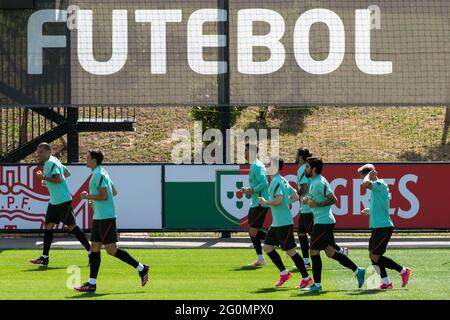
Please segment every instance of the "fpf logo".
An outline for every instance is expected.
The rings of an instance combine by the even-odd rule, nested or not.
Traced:
[[[47,190],[35,177],[36,172],[43,169],[37,166],[0,166],[0,228],[9,229],[42,229],[44,226],[46,212],[50,197]],[[89,209],[87,201],[82,201],[79,193],[87,182],[85,182],[77,191],[73,196],[72,204],[78,225],[83,228],[89,228]],[[59,229],[64,227],[61,223],[55,227]]]

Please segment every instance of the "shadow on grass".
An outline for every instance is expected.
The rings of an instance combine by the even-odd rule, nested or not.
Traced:
[[[328,291],[325,290],[321,291],[301,291],[299,289],[297,294],[291,294],[291,297],[311,296],[317,296],[322,295],[327,293]]]
[[[112,295],[108,293],[103,294],[99,294],[91,292],[85,292],[87,293],[83,293],[73,296],[66,296],[66,298],[71,299],[86,299],[98,297]]]
[[[81,293],[74,296],[66,296],[66,298],[71,299],[87,299],[92,298],[105,296],[112,295],[122,295],[135,294],[139,294],[146,293],[143,291],[139,291],[141,292],[123,292],[105,293],[101,293],[91,292]]]
[[[21,270],[21,272],[29,272],[44,271],[57,270],[66,269],[66,267],[52,267],[44,266],[40,266],[38,267],[33,269]]]
[[[259,294],[270,293],[284,291],[292,290],[292,288],[283,287],[285,288],[283,288],[271,287],[269,288],[261,288],[256,291],[252,292],[253,293]]]
[[[389,292],[396,291],[400,291],[400,289],[391,289],[387,290],[377,289],[365,289],[367,290],[363,290],[355,292],[348,293],[346,294],[351,296],[366,295],[370,295],[387,292],[388,290]]]
[[[413,161],[441,161],[449,158],[450,152],[450,143],[442,143],[442,144],[430,147],[428,147],[424,150],[423,154],[419,152],[409,150],[402,152],[399,156],[400,160]]]
[[[316,108],[312,107],[308,107],[298,108],[294,110],[287,107],[281,107],[279,108],[273,108],[271,111],[271,116],[280,120],[280,128],[283,128],[284,132],[297,134],[299,132],[303,132],[305,125],[305,121],[307,117],[313,113]]]
[[[314,112],[315,107],[305,107],[299,108],[279,107],[271,108],[265,107],[261,107],[258,111],[259,115],[256,120],[246,125],[245,129],[249,129],[249,128],[257,130],[260,129],[266,129],[270,128],[267,123],[267,118],[279,120],[279,128],[283,128],[283,132],[291,133],[295,133],[302,132],[305,126],[305,119]],[[264,116],[260,116],[264,114]]]
[[[330,267],[332,268],[324,268],[321,270],[326,271],[341,271],[346,269],[344,268],[336,268]],[[299,273],[298,269],[295,267],[294,267],[290,269],[290,272],[293,273]],[[310,273],[312,273],[312,268],[307,268],[307,271]]]
[[[330,292],[330,293],[339,292],[348,292],[348,290],[331,290],[313,291],[302,291],[298,289],[298,294],[295,294],[291,295],[292,297],[307,296],[316,296],[326,294]]]
[[[346,270],[346,268],[339,266],[331,266],[327,267],[324,267],[323,266],[322,271],[341,271]],[[294,265],[290,270],[291,274],[293,272],[299,272],[297,268]],[[307,270],[308,272],[312,272],[312,268],[310,267],[308,267]]]
[[[260,270],[263,268],[259,267],[247,266],[243,266],[238,268],[232,269],[229,271],[247,271]]]

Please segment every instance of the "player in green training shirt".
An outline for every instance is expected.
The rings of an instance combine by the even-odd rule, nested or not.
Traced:
[[[82,230],[77,225],[71,204],[72,200],[72,196],[67,185],[66,178],[70,176],[70,172],[67,169],[57,158],[52,155],[51,146],[47,143],[41,143],[37,148],[36,152],[39,162],[44,164],[43,172],[37,171],[36,178],[41,181],[42,185],[47,188],[50,195],[50,199],[45,219],[44,241],[42,255],[37,259],[30,260],[30,263],[47,266],[49,262],[49,253],[53,237],[53,228],[61,222],[66,225],[69,232],[75,235],[78,240],[89,253],[90,249],[90,244]]]
[[[248,224],[249,228],[248,231],[258,258],[252,263],[250,265],[254,267],[264,266],[266,263],[262,253],[261,241],[265,239],[266,233],[262,229],[268,210],[268,206],[258,204],[258,197],[263,197],[267,198],[268,194],[268,183],[265,165],[257,158],[258,147],[255,145],[246,144],[245,154],[246,161],[250,163],[249,181],[250,187],[248,188],[241,188],[239,191],[251,196],[251,206],[248,213]]]
[[[337,261],[345,267],[353,271],[358,281],[358,287],[361,288],[364,282],[365,276],[365,269],[357,267],[357,265],[345,255],[335,249],[334,229],[336,221],[331,210],[331,206],[337,203],[337,199],[332,191],[329,182],[321,175],[323,168],[323,163],[321,159],[317,158],[308,158],[306,166],[306,176],[311,179],[309,194],[302,200],[313,210],[314,220],[314,224],[311,236],[310,252],[312,263],[312,267],[314,282],[312,286],[302,289],[309,291],[322,291],[321,281],[322,263],[320,255],[320,251],[324,250],[327,256]]]
[[[308,195],[309,188],[311,181],[306,175],[306,163],[308,158],[312,157],[312,155],[308,149],[304,148],[298,148],[296,156],[296,162],[299,166],[297,173],[297,179],[298,193],[300,197],[301,208],[299,212],[298,223],[298,237],[304,261],[307,268],[310,268],[309,255],[309,243],[307,235],[311,236],[312,229],[314,224],[314,219],[312,209],[308,205],[302,203],[303,198]],[[348,256],[348,248],[342,248],[337,244],[335,244],[335,249],[340,252]]]
[[[310,267],[309,256],[309,245],[308,238],[307,234],[311,235],[312,230],[314,223],[312,210],[307,204],[303,204],[302,201],[304,196],[307,196],[309,188],[310,183],[310,179],[306,175],[306,159],[312,156],[308,149],[304,148],[298,148],[296,156],[296,162],[299,166],[297,173],[297,179],[298,193],[300,197],[300,203],[301,207],[299,212],[298,223],[298,236],[301,249],[304,261],[307,268]]]
[[[101,260],[101,255],[100,251],[103,244],[108,254],[115,257],[128,264],[137,270],[141,279],[141,285],[144,287],[148,280],[149,265],[144,265],[133,258],[128,252],[117,247],[116,211],[113,197],[117,195],[117,191],[108,173],[102,166],[104,156],[102,152],[98,150],[90,150],[87,155],[87,167],[92,170],[92,175],[89,184],[89,192],[83,191],[81,195],[82,199],[86,199],[91,201],[94,211],[91,235],[90,276],[89,281],[74,290],[84,292],[96,292],[96,282]]]
[[[372,164],[366,164],[358,169],[358,174],[362,180],[363,178],[362,187],[371,190],[370,197],[370,208],[365,208],[360,212],[364,215],[369,215],[369,228],[372,230],[369,242],[369,256],[374,266],[378,267],[379,274],[382,279],[379,289],[393,289],[392,283],[387,275],[386,268],[393,269],[399,272],[402,278],[402,287],[406,286],[412,273],[412,269],[401,266],[391,259],[384,256],[388,244],[393,232],[394,226],[389,214],[390,202],[390,195],[388,186],[384,180],[378,178],[375,168]]]
[[[302,277],[298,288],[304,288],[314,283],[309,276],[302,258],[297,252],[294,234],[294,223],[291,212],[289,207],[291,203],[298,201],[299,198],[294,188],[292,188],[286,179],[279,173],[283,169],[284,163],[283,159],[273,158],[270,169],[272,178],[269,189],[269,198],[259,197],[258,202],[262,205],[269,205],[272,212],[272,224],[267,233],[264,245],[264,250],[272,261],[280,271],[280,277],[278,281],[275,285],[276,287],[280,286],[293,276],[285,267],[280,256],[277,252],[274,247],[279,246],[294,262]]]

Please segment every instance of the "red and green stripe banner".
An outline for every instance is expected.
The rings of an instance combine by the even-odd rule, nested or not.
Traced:
[[[245,229],[247,225],[247,214],[251,201],[238,191],[243,186],[248,186],[248,166],[216,166],[182,165],[180,166],[166,166],[165,200],[165,229],[172,229]],[[450,210],[445,200],[450,198],[450,188],[445,187],[446,181],[450,181],[450,164],[379,164],[376,165],[379,177],[385,180],[389,186],[391,195],[390,214],[396,228],[428,229],[435,228],[450,228]],[[343,229],[361,229],[368,228],[368,218],[360,214],[361,208],[369,206],[370,191],[363,190],[357,171],[361,164],[332,164],[324,166],[323,174],[331,184],[332,189],[338,198],[338,203],[331,208],[337,220],[336,227]],[[297,165],[286,165],[282,173],[295,188]],[[299,206],[298,202],[290,208],[296,224],[298,218]],[[264,225],[270,226],[271,214],[270,209]]]

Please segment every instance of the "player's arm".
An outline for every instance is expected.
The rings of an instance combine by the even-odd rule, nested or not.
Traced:
[[[370,209],[368,208],[364,208],[361,212],[362,215],[366,216],[370,215]]]
[[[112,194],[114,198],[118,193],[113,183],[112,186]]]
[[[65,178],[67,178],[71,176],[71,174],[69,170],[65,167],[64,168],[64,174]]]
[[[373,189],[372,187],[372,183],[370,179],[371,175],[373,171],[373,170],[365,176],[362,183],[362,186],[368,189]]]
[[[104,201],[108,200],[108,193],[106,183],[104,178],[100,175],[96,175],[92,178],[93,180],[93,184],[98,186],[97,189],[99,192],[99,194],[94,195],[84,191],[81,194],[81,198],[84,199],[98,201]]]
[[[288,200],[289,198],[289,203],[291,203],[291,204],[299,200],[299,196],[296,190],[287,182],[288,183],[289,191],[289,195]]]
[[[306,196],[304,198],[303,196],[302,203],[305,204],[309,204],[312,200],[310,197]]]
[[[247,188],[248,192],[252,192],[250,194],[254,193],[258,193],[262,191],[263,190],[268,188],[268,182],[267,178],[262,169],[263,168],[259,168],[258,174],[257,177],[259,184],[253,188]]]
[[[62,181],[60,174],[55,174],[53,175],[48,177],[46,176],[45,175],[43,180],[53,183],[58,184],[60,184]]]
[[[289,194],[289,201],[291,204],[298,201],[299,200],[299,196],[297,192],[295,190]]]
[[[49,176],[45,176],[43,172],[42,171],[38,171],[36,174],[37,179],[41,180],[41,182],[43,181],[47,181],[53,183],[58,184],[62,182],[62,180],[59,172],[56,169],[51,172],[54,173]]]
[[[324,201],[319,202],[315,202],[315,201],[309,198],[308,199],[308,204],[311,208],[324,207],[333,205],[337,203],[337,199],[336,197],[332,191],[330,186],[327,182],[326,184],[324,184],[325,191],[324,192]]]
[[[266,200],[262,197],[260,197],[258,198],[259,204],[264,205],[274,206],[278,206],[282,204],[283,200],[283,195],[279,194],[281,195],[277,195],[274,199],[270,200]]]
[[[81,198],[83,199],[99,201],[103,201],[108,200],[108,196],[107,189],[106,187],[100,187],[102,188],[98,188],[98,189],[100,193],[96,195],[89,194],[88,192],[84,191],[81,194]]]
[[[309,184],[302,184],[299,189],[298,192],[299,195],[302,196],[308,193],[309,189]]]
[[[324,207],[333,205],[337,203],[337,199],[334,193],[329,193],[326,197],[324,201],[315,203],[314,201],[315,205],[316,206],[312,205],[314,206],[309,205],[312,207]]]

